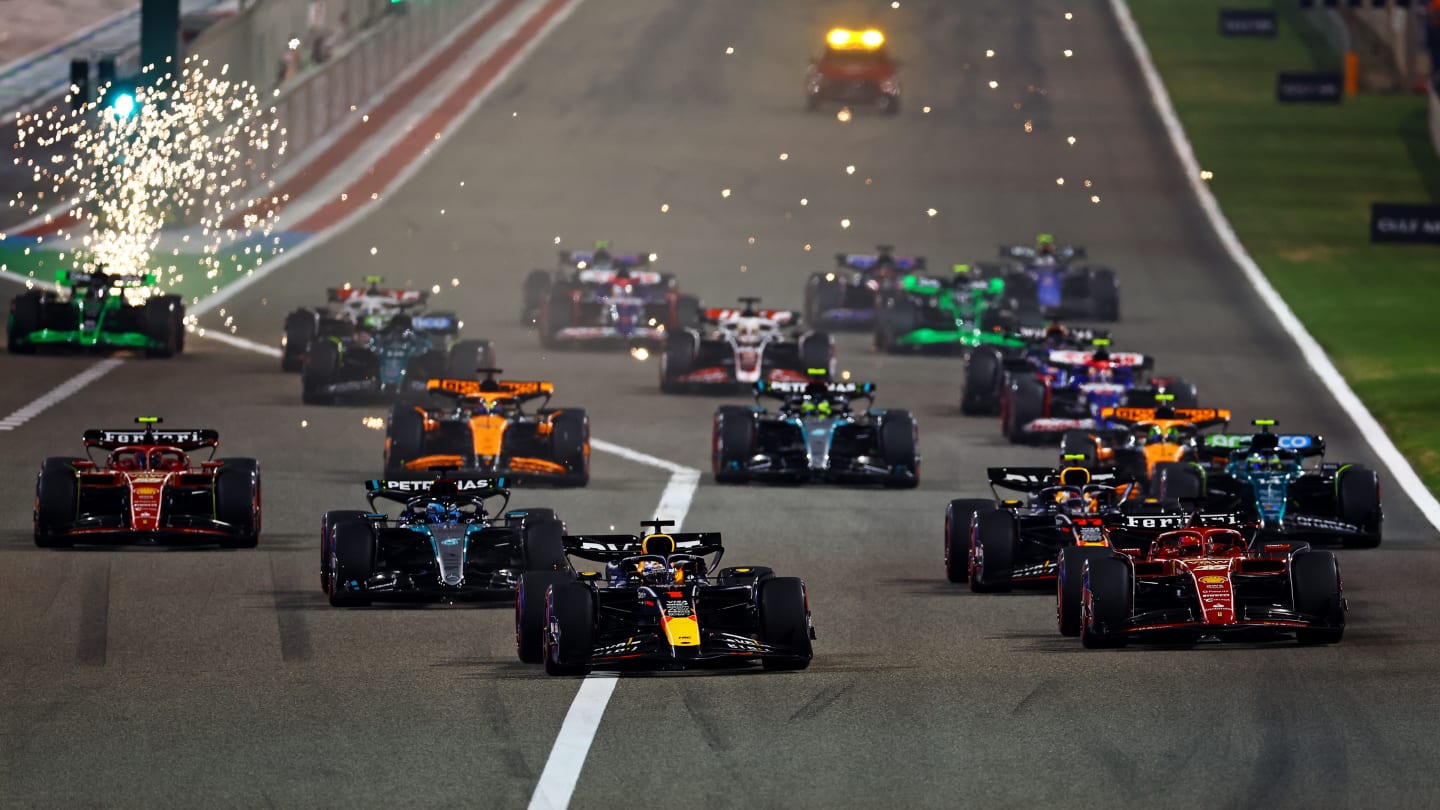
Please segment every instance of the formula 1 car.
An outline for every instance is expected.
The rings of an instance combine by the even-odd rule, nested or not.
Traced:
[[[1125,406],[1142,406],[1154,403],[1156,393],[1174,394],[1175,407],[1195,408],[1197,395],[1194,385],[1178,378],[1150,378],[1153,359],[1143,354],[1128,352],[1109,352],[1107,339],[1099,339],[1093,351],[1051,350],[1046,357],[1043,366],[1031,373],[1017,371],[1007,374],[1007,384],[1001,397],[1000,416],[1002,433],[1013,443],[1056,440],[1067,430],[1106,428],[1111,424],[1102,414],[1104,409]]]
[[[104,461],[59,456],[45,459],[38,475],[34,515],[34,543],[40,547],[65,547],[78,544],[157,543],[248,548],[256,546],[261,529],[261,489],[259,464],[254,459],[234,458],[193,462],[188,453],[209,448],[212,460],[219,441],[218,432],[210,429],[158,430],[159,417],[139,417],[136,429],[89,429],[82,434],[87,456],[94,450],[109,451]]]
[[[698,298],[678,292],[675,276],[648,269],[654,254],[611,254],[606,243],[601,241],[593,252],[560,251],[561,271],[533,270],[525,280],[522,323],[537,325],[543,346],[552,347],[604,344],[652,348],[662,345],[666,332],[698,326],[700,309]]]
[[[898,63],[888,54],[883,33],[877,29],[855,30],[836,28],[827,33],[825,51],[808,66],[805,82],[806,110],[815,110],[825,101],[847,104],[873,104],[888,115],[895,115],[900,109],[901,87],[898,77]]]
[[[961,412],[967,415],[997,415],[1011,374],[1033,375],[1046,366],[1051,351],[1067,349],[1093,349],[1095,340],[1109,340],[1109,331],[1096,329],[1069,327],[1057,322],[1051,322],[1043,326],[1018,325],[999,333],[991,332],[966,355],[960,402]]]
[[[703,334],[698,328],[669,333],[659,369],[661,392],[680,393],[702,390],[731,391],[749,387],[756,382],[808,382],[811,369],[820,369],[827,375],[835,372],[835,342],[829,334],[819,331],[799,331],[787,337],[783,329],[798,323],[798,314],[792,311],[756,308],[760,298],[740,298],[741,309],[708,309],[702,318],[714,327]]]
[[[28,290],[12,298],[7,325],[8,351],[17,354],[31,354],[41,347],[108,350],[129,349],[143,351],[149,357],[164,358],[183,352],[185,340],[185,304],[178,295],[151,293],[158,281],[153,274],[110,274],[102,268],[90,273],[63,270],[57,272],[57,291]]]
[[[1315,551],[1304,544],[1268,544],[1255,551],[1235,528],[1196,526],[1160,534],[1143,554],[1112,553],[1086,559],[1080,570],[1079,606],[1067,602],[1063,587],[1057,596],[1062,632],[1067,611],[1076,615],[1077,631],[1086,648],[1121,646],[1132,640],[1182,641],[1263,639],[1292,634],[1302,644],[1330,644],[1342,640],[1347,610],[1337,561],[1331,552]]]
[[[1124,477],[1141,482],[1148,482],[1157,464],[1198,461],[1202,430],[1217,426],[1228,426],[1231,415],[1229,410],[1208,408],[1173,408],[1174,394],[1160,393],[1154,396],[1157,405],[1152,408],[1125,407],[1101,409],[1101,421],[1120,427],[1093,430],[1073,429],[1065,431],[1061,440],[1061,457],[1091,469],[1113,468]]]
[[[510,494],[505,480],[469,477],[442,471],[438,477],[376,480],[365,482],[370,509],[326,511],[322,521],[321,554],[321,584],[332,605],[339,607],[365,606],[376,600],[453,602],[476,599],[513,597],[519,578],[527,572],[557,572],[569,570],[562,543],[564,525],[551,509],[506,510]],[[376,499],[400,504],[401,510],[392,518],[376,509]],[[485,501],[502,497],[501,508],[492,513]]]
[[[897,289],[881,294],[876,315],[874,342],[875,350],[891,354],[922,352],[964,352],[982,346],[992,346],[1002,351],[1022,348],[1026,342],[1015,332],[1022,327],[1003,296],[1003,282],[998,279],[986,280],[960,274],[949,280],[912,274],[903,278]],[[968,273],[968,265],[956,265],[957,274]]]
[[[808,279],[804,294],[804,316],[807,322],[819,327],[869,329],[875,322],[882,293],[900,286],[903,280],[926,268],[926,258],[915,256],[895,256],[893,245],[878,245],[874,254],[835,254],[836,269],[822,273],[812,273]]]
[[[781,400],[781,406],[774,414],[759,406],[722,406],[715,412],[713,434],[713,470],[717,482],[779,481],[794,482],[881,483],[889,487],[912,488],[919,484],[921,458],[917,449],[918,427],[910,411],[872,408],[876,385],[869,383],[815,381],[808,383],[755,383],[755,398],[768,397]],[[852,410],[851,403],[854,398],[864,398],[869,402],[863,411]]]
[[[441,465],[474,474],[504,476],[513,483],[550,483],[562,486],[584,486],[588,482],[590,447],[589,423],[585,410],[576,408],[551,409],[547,407],[554,390],[553,383],[536,381],[497,381],[500,369],[480,369],[483,379],[431,379],[424,399],[406,398],[392,406],[387,426],[384,474],[395,478]],[[538,411],[525,413],[524,405],[538,399],[543,400]]]
[[[1325,442],[1318,434],[1271,434],[1276,420],[1260,419],[1253,422],[1261,431],[1254,434],[1211,434],[1205,437],[1200,462],[1163,462],[1156,465],[1151,487],[1159,497],[1199,503],[1208,511],[1233,511],[1259,524],[1262,538],[1297,538],[1317,542],[1339,542],[1346,547],[1376,547],[1382,540],[1383,513],[1377,472],[1363,465],[1324,462]],[[1307,467],[1303,464],[1307,459],[1318,459],[1320,463]]]
[[[1035,245],[1001,245],[999,253],[1006,262],[998,271],[1004,280],[1006,295],[1017,302],[1020,310],[1047,318],[1092,318],[1112,322],[1120,319],[1120,286],[1115,272],[1111,268],[1078,263],[1087,258],[1084,247],[1068,245],[1055,247],[1053,237],[1041,233]]]
[[[812,660],[814,633],[805,585],[798,577],[776,577],[770,568],[757,566],[717,569],[724,552],[720,533],[661,533],[674,522],[659,520],[641,524],[654,532],[644,535],[581,535],[564,537],[565,552],[573,558],[603,564],[606,571],[525,573],[521,579],[516,599],[517,656],[525,663],[542,663],[550,675],[581,675],[593,669],[677,670],[706,666],[726,666],[759,660],[766,670],[801,670]]]
[[[429,378],[469,376],[478,368],[492,367],[496,359],[493,344],[484,340],[453,341],[460,323],[447,314],[415,315],[400,313],[392,316],[381,330],[373,333],[364,328],[358,329],[345,338],[333,337],[317,339],[306,361],[302,374],[302,399],[307,404],[334,404],[338,401],[387,401],[404,392],[424,391]]]
[[[955,499],[947,507],[944,530],[946,578],[953,583],[969,582],[972,592],[1010,591],[1017,584],[1049,584],[1058,578],[1058,553],[1065,547],[1109,547],[1105,529],[1107,516],[1150,508],[1144,503],[1124,500],[1118,486],[1127,483],[1109,473],[1093,473],[1079,466],[1054,469],[1043,467],[989,467],[988,476],[995,499]],[[1025,493],[1026,499],[1001,498],[999,489]]]

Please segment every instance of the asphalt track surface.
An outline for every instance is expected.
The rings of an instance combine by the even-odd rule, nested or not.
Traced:
[[[712,399],[660,397],[654,364],[614,354],[547,352],[515,320],[522,272],[551,262],[555,235],[574,248],[607,237],[620,249],[653,250],[706,300],[720,305],[743,293],[798,307],[804,276],[834,253],[888,242],[943,262],[972,259],[1043,230],[1083,243],[1123,272],[1125,316],[1116,337],[1199,384],[1203,402],[1327,434],[1334,459],[1369,461],[1364,444],[1223,255],[1192,202],[1115,23],[1101,5],[1010,1],[880,4],[589,0],[547,40],[421,172],[350,232],[245,291],[227,307],[245,337],[272,342],[287,309],[318,302],[324,287],[375,272],[422,287],[441,283],[473,335],[494,338],[508,375],[554,379],[560,404],[588,407],[595,437],[707,470]],[[807,579],[819,638],[812,668],[788,675],[733,672],[623,678],[610,702],[579,781],[573,807],[627,807],[651,800],[707,807],[1032,806],[1425,806],[1440,801],[1433,722],[1440,707],[1436,535],[1392,487],[1382,548],[1340,554],[1352,612],[1345,641],[1336,647],[1230,646],[1092,652],[1056,635],[1050,594],[977,595],[943,581],[940,534],[947,499],[980,494],[986,465],[1052,462],[1054,453],[1005,445],[994,422],[957,414],[959,360],[879,357],[856,335],[841,338],[841,366],[880,385],[881,403],[918,413],[925,478],[917,491],[722,487],[702,480],[685,525],[724,531],[732,564],[762,563]],[[0,485],[0,780],[8,805],[524,806],[579,684],[515,662],[510,607],[332,610],[317,589],[318,523],[323,509],[361,506],[359,480],[378,471],[382,436],[361,423],[381,407],[303,408],[297,380],[270,358],[198,340],[175,362],[132,361],[3,438],[8,464]],[[218,427],[227,453],[262,459],[266,532],[258,551],[36,551],[28,529],[34,469],[41,457],[76,450],[81,429],[140,413],[163,413],[169,424]],[[801,110],[803,60],[845,12],[881,19],[906,66],[906,108],[893,120],[860,110],[849,124]],[[516,505],[555,505],[574,530],[626,529],[651,516],[665,473],[597,453],[588,490],[518,492]],[[94,361],[0,357],[0,412],[9,413]]]

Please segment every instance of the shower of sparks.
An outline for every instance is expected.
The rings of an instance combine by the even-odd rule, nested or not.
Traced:
[[[114,274],[156,273],[160,289],[184,280],[174,265],[159,270],[151,266],[164,227],[186,229],[186,252],[198,251],[206,280],[217,281],[224,272],[249,270],[280,249],[271,238],[281,197],[270,197],[271,171],[286,147],[285,132],[252,84],[227,78],[225,69],[210,77],[195,58],[186,60],[178,78],[169,77],[125,91],[104,87],[99,98],[75,111],[57,108],[17,117],[17,151],[33,146],[56,154],[45,164],[30,161],[35,184],[43,190],[21,200],[32,213],[58,203],[85,226],[59,234],[65,258],[76,271],[103,268]],[[156,289],[133,290],[134,297],[146,297]]]

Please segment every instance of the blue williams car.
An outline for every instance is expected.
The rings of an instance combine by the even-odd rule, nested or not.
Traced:
[[[376,600],[454,602],[478,598],[511,598],[522,573],[569,571],[563,545],[564,525],[551,509],[505,510],[510,495],[504,479],[450,476],[442,472],[439,478],[370,480],[365,483],[371,509],[326,511],[322,523],[321,552],[321,585],[333,606],[365,606]],[[400,507],[393,517],[377,510],[375,500],[386,500]],[[497,515],[487,508],[488,499],[502,499]]]
[[[920,456],[917,449],[918,427],[910,411],[873,408],[875,384],[816,380],[809,382],[760,382],[755,385],[756,406],[722,406],[715,412],[713,439],[713,470],[718,483],[743,483],[750,481],[859,483],[879,483],[890,487],[913,488],[919,484]],[[772,412],[757,403],[762,397],[780,400],[780,407]],[[866,399],[866,408],[853,408],[854,399]]]

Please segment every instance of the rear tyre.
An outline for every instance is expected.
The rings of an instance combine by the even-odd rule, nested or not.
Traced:
[[[698,329],[701,321],[701,311],[699,299],[692,295],[680,295],[676,300],[674,317],[671,323],[666,327],[671,333],[691,329]]]
[[[493,344],[487,340],[465,340],[455,343],[449,350],[446,366],[446,376],[451,378],[466,379],[476,379],[478,369],[496,367],[498,362]]]
[[[819,327],[825,322],[826,314],[843,306],[845,298],[845,283],[836,276],[827,281],[826,274],[816,274],[810,276],[805,293],[805,321],[813,327]]]
[[[157,358],[168,358],[180,353],[183,345],[182,336],[185,309],[180,297],[171,295],[162,295],[145,300],[143,313],[144,333],[157,344],[146,350],[147,356]]]
[[[546,630],[543,636],[543,657],[546,674],[554,676],[572,676],[586,674],[590,668],[589,663],[592,656],[595,618],[595,605],[593,592],[589,587],[575,582],[553,584],[549,587],[546,611]]]
[[[1165,393],[1171,394],[1174,398],[1170,403],[1175,408],[1198,408],[1198,389],[1196,385],[1188,382],[1181,378],[1176,378],[1165,386]]]
[[[662,393],[682,393],[686,386],[679,379],[693,370],[696,348],[694,336],[687,331],[667,335],[665,351],[660,364],[660,385]]]
[[[552,426],[551,438],[554,461],[564,466],[566,471],[556,483],[563,486],[584,487],[589,481],[590,437],[588,417],[584,409],[568,408],[554,413],[551,418]]]
[[[747,465],[753,453],[755,438],[755,429],[753,413],[750,408],[743,406],[721,406],[715,413],[713,432],[712,469],[717,483],[744,483],[747,479]]]
[[[535,664],[541,663],[544,656],[544,639],[547,603],[547,590],[552,585],[570,584],[574,578],[565,573],[540,571],[523,573],[517,586],[515,609],[517,656],[521,662]]]
[[[15,296],[12,300],[7,327],[7,341],[8,351],[13,354],[33,354],[36,350],[35,344],[28,342],[29,335],[42,327],[43,298],[40,293],[32,291]]]
[[[424,415],[411,404],[401,401],[392,406],[387,428],[384,467],[386,475],[390,477],[399,477],[406,472],[405,464],[424,456],[425,442]]]
[[[1025,427],[1045,415],[1045,385],[1031,375],[1021,375],[1012,378],[1010,385],[1005,395],[1005,402],[1002,408],[1002,430],[1011,443],[1024,443],[1032,440],[1025,431]]]
[[[341,362],[339,345],[334,340],[320,340],[313,344],[302,371],[302,399],[305,404],[332,404],[335,398],[324,389],[338,381]]]
[[[1084,567],[1088,561],[1106,558],[1113,554],[1110,548],[1065,547],[1060,550],[1057,562],[1058,575],[1057,584],[1057,620],[1059,633],[1070,638],[1081,634],[1081,613],[1084,583]]]
[[[343,523],[355,521],[364,521],[366,512],[359,510],[332,510],[324,514],[322,521],[320,560],[321,591],[329,595],[333,590],[335,535],[336,527]]]
[[[334,573],[330,583],[329,602],[334,607],[361,607],[370,605],[371,600],[365,588],[374,569],[376,545],[375,529],[367,519],[360,517],[336,522],[333,533]]]
[[[558,518],[539,516],[528,516],[521,529],[521,547],[523,570],[527,572],[556,572],[569,573],[569,564],[563,544],[564,525]]]
[[[557,336],[560,330],[572,325],[572,300],[567,290],[553,290],[547,297],[541,311],[539,326],[542,345],[548,348],[557,348],[561,343]]]
[[[34,542],[37,547],[46,548],[67,547],[73,544],[62,532],[63,528],[76,520],[78,509],[78,489],[77,474],[73,464],[81,459],[67,457],[52,457],[44,460],[37,478],[36,503],[34,518]]]
[[[807,374],[810,369],[823,369],[827,376],[834,373],[834,357],[835,353],[834,340],[827,332],[814,331],[801,336],[799,344],[799,358]]]
[[[998,412],[1002,390],[1003,378],[1002,374],[1003,362],[1000,352],[992,347],[981,347],[974,348],[966,362],[963,376],[960,408],[962,413],[968,415],[993,415]]]
[[[994,502],[986,499],[954,499],[948,504],[945,517],[944,534],[945,551],[944,555],[946,575],[949,582],[956,583],[968,582],[969,577],[969,553],[970,539],[974,530],[974,524],[979,514],[997,509]]]
[[[285,340],[282,349],[281,367],[284,372],[298,373],[303,370],[305,359],[317,337],[317,325],[315,316],[312,312],[298,311],[290,314],[286,319],[284,329]]]
[[[520,321],[521,325],[527,327],[536,325],[541,307],[544,303],[546,294],[551,285],[551,275],[548,271],[537,269],[529,272],[524,280]]]
[[[890,476],[885,482],[886,486],[894,488],[916,488],[920,480],[920,457],[917,450],[918,436],[918,427],[912,413],[904,410],[890,410],[885,413],[880,428],[880,449],[890,471]]]
[[[808,667],[813,656],[813,647],[811,638],[807,595],[802,580],[792,577],[777,577],[760,582],[758,593],[759,617],[761,639],[764,643],[784,648],[789,652],[786,658],[764,658],[762,664],[767,671],[802,670]]]
[[[1343,636],[1345,621],[1345,611],[1338,564],[1332,552],[1308,551],[1294,555],[1291,562],[1291,578],[1296,611],[1313,619],[1319,626],[1297,630],[1297,640],[1302,644],[1331,644],[1340,641]]]
[[[1380,498],[1378,477],[1375,471],[1363,466],[1356,465],[1344,469],[1340,472],[1337,490],[1339,503],[1339,513],[1342,520],[1361,527],[1366,533],[1360,536],[1346,535],[1341,542],[1347,548],[1374,548],[1381,544],[1381,530],[1383,519]]]
[[[1154,467],[1151,480],[1152,494],[1163,501],[1174,500],[1192,503],[1204,498],[1205,486],[1201,470],[1190,462],[1157,462]]]
[[[970,570],[969,575],[970,587],[973,592],[1006,592],[1012,589],[1014,549],[1018,539],[1018,526],[1014,515],[1008,511],[998,509],[978,514],[974,522],[974,529],[970,539],[969,556]]]
[[[1132,594],[1131,574],[1127,563],[1112,557],[1088,560],[1083,568],[1082,603],[1088,606],[1083,609],[1080,632],[1082,644],[1088,649],[1122,646],[1127,642],[1121,628],[1130,617],[1130,606]]]
[[[1067,429],[1062,435],[1060,447],[1060,455],[1064,466],[1076,465],[1091,468],[1096,463],[1097,449],[1096,443],[1091,433],[1083,429]],[[1064,460],[1069,456],[1084,456],[1079,462]]]
[[[877,351],[889,354],[905,352],[912,347],[899,343],[901,339],[916,329],[916,317],[913,304],[908,298],[901,296],[887,296],[883,301],[877,313],[874,347]]]
[[[235,527],[235,533],[220,540],[223,548],[253,548],[257,545],[261,527],[261,480],[258,460],[246,458],[223,459],[224,464],[216,473],[214,489],[216,519]]]

